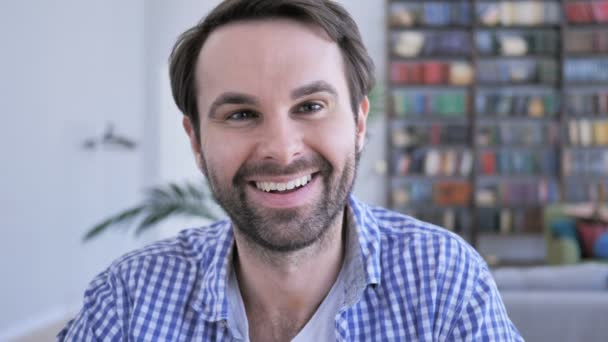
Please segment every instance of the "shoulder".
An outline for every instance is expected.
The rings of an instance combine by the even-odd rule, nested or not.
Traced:
[[[83,307],[75,319],[69,322],[59,335],[59,340],[113,340],[123,338],[128,334],[142,335],[150,331],[156,325],[169,321],[180,322],[189,302],[191,292],[201,286],[201,275],[216,272],[215,268],[221,268],[223,264],[213,259],[227,259],[232,243],[230,224],[226,221],[221,221],[206,227],[184,230],[174,238],[163,240],[127,254],[119,258],[91,281],[84,294]],[[155,310],[155,316],[149,317],[150,310]],[[132,327],[133,319],[139,322]]]
[[[106,270],[101,273],[91,282],[89,290],[93,290],[98,285],[111,283],[115,290],[123,290],[130,293],[136,293],[143,288],[148,288],[154,283],[162,284],[172,279],[178,279],[185,283],[190,283],[194,285],[196,275],[206,272],[206,268],[217,266],[223,258],[227,258],[232,245],[232,237],[229,221],[223,220],[204,227],[183,230],[175,237],[155,242],[140,249],[130,252],[115,260]]]
[[[481,273],[487,272],[487,265],[483,259],[471,245],[460,236],[446,229],[430,223],[419,220],[413,217],[379,207],[367,207],[377,226],[381,248],[381,260],[383,271],[392,270],[396,266],[406,267],[410,274],[414,274],[424,278],[450,282],[454,281],[456,276],[460,279],[459,283],[466,287],[472,286]]]
[[[213,254],[217,248],[220,248],[222,244],[227,243],[227,231],[229,228],[227,221],[219,221],[208,226],[183,230],[175,237],[158,241],[137,250],[128,253],[117,259],[111,264],[110,269],[114,270],[121,269],[145,259],[164,258],[170,258],[187,262],[194,262]]]
[[[422,254],[427,257],[438,256],[442,254],[446,254],[450,256],[459,256],[469,258],[474,262],[478,262],[484,264],[483,260],[470,244],[459,235],[442,227],[399,213],[380,207],[368,207],[375,220],[382,242],[391,246],[401,246],[405,248],[412,249],[418,254]]]

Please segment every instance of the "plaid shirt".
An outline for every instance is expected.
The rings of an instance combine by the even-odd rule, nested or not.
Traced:
[[[335,335],[337,341],[524,341],[509,319],[495,284],[485,263],[477,253],[458,236],[438,227],[384,209],[367,206],[350,197],[348,216],[351,234],[346,263],[344,303],[335,318]],[[206,228],[182,231],[177,238],[160,242],[122,257],[94,279],[86,291],[82,310],[58,335],[59,341],[234,341],[227,322],[228,316],[227,281],[232,265],[233,236],[230,221],[220,221]]]

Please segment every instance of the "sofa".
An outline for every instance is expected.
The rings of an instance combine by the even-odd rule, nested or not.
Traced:
[[[509,267],[494,269],[493,274],[509,315],[526,340],[532,342],[558,341],[563,342],[604,342],[608,341],[608,263],[587,262],[574,265],[550,266],[540,266],[523,268]]]

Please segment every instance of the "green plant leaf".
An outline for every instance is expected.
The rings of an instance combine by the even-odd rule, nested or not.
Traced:
[[[136,229],[135,232],[136,235],[140,235],[144,231],[155,225],[161,221],[167,218],[171,215],[177,210],[177,204],[168,205],[163,207],[156,208],[153,210],[148,210]]]
[[[85,241],[89,240],[97,236],[108,229],[112,226],[131,223],[130,222],[134,219],[146,208],[143,206],[138,206],[125,210],[115,215],[108,218],[100,223],[96,225],[87,232],[83,239]]]
[[[187,182],[183,184],[172,183],[162,186],[158,186],[146,190],[144,199],[140,205],[121,212],[106,219],[89,230],[83,238],[86,241],[92,239],[115,225],[124,224],[132,221],[138,219],[139,223],[135,229],[135,234],[138,235],[142,232],[149,229],[162,221],[175,216],[180,216],[199,217],[214,220],[218,219],[217,210],[214,210],[215,203],[211,194],[206,185],[198,186]]]

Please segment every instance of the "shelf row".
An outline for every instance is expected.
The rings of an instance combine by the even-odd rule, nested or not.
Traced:
[[[567,1],[562,8],[561,2],[555,1],[478,1],[474,7],[472,1],[434,1],[430,2],[418,1],[393,1],[389,6],[389,24],[394,28],[399,27],[406,28],[420,26],[440,27],[445,26],[472,26],[474,19],[476,25],[487,27],[532,26],[559,26],[564,16],[567,24],[597,24],[608,23],[608,1],[604,0],[585,1]]]
[[[507,87],[499,89],[488,89],[478,88],[475,97],[470,96],[469,90],[465,88],[428,87],[421,89],[408,89],[398,88],[391,91],[389,111],[395,118],[421,118],[426,119],[435,117],[440,119],[451,118],[467,119],[474,104],[478,119],[488,118],[555,118],[560,111],[562,100],[562,94],[558,89],[546,88],[517,88]],[[603,118],[608,117],[608,83],[604,88],[594,89],[575,88],[566,90],[565,103],[565,115],[574,118],[580,117],[597,118]]]
[[[408,177],[412,176],[418,179],[442,177],[469,177],[474,173],[479,178],[488,176],[505,177],[530,177],[557,176],[560,168],[563,176],[582,177],[608,177],[608,151],[607,147],[591,149],[575,149],[565,148],[560,155],[556,146],[533,149],[527,148],[515,149],[511,148],[481,149],[475,153],[467,148],[456,148],[452,147],[438,148],[425,146],[421,148],[415,147],[403,150],[394,149],[391,157],[390,170],[392,175]]]
[[[479,180],[476,185],[465,179],[412,179],[397,177],[392,178],[390,193],[392,206],[400,210],[429,208],[438,209],[456,208],[460,209],[479,208],[498,208],[502,207],[517,209],[540,207],[561,201],[572,202],[584,202],[596,200],[601,188],[608,190],[608,177],[587,179],[566,178],[562,186],[555,177],[539,177],[524,179],[500,179],[492,178]]]
[[[521,29],[498,32],[484,30],[476,31],[474,35],[475,48],[479,58],[515,57],[556,58],[560,52],[560,34],[553,30],[534,29],[528,30]],[[391,32],[391,52],[394,58],[414,58],[439,56],[466,59],[471,57],[473,49],[470,32],[463,30],[454,30],[447,32],[401,31]],[[608,52],[608,27],[601,29],[597,28],[585,31],[569,31],[564,34],[564,53],[568,56],[575,57]]]
[[[433,86],[442,85],[452,85],[461,86],[470,85],[474,83],[478,86],[497,84],[503,85],[518,84],[541,84],[558,86],[559,68],[557,61],[549,59],[545,60],[524,59],[520,60],[478,60],[475,66],[471,62],[455,61],[449,62],[432,60],[411,62],[399,61],[393,61],[390,65],[390,80],[393,85],[429,85]],[[565,83],[583,83],[587,82],[608,85],[608,57],[590,57],[581,59],[567,60],[563,63],[563,79]]]

